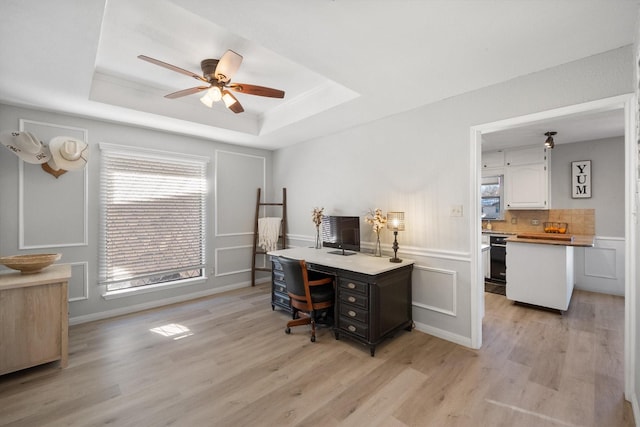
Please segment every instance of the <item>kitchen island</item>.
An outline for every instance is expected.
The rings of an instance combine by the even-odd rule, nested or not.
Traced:
[[[584,247],[594,247],[594,236],[575,235],[531,234],[520,234],[507,238],[506,258],[507,276],[506,297],[510,300],[563,311],[568,309],[574,286],[574,250],[575,246]]]

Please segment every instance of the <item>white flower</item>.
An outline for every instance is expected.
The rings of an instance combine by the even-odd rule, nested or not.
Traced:
[[[373,230],[377,235],[384,229],[387,222],[387,218],[383,214],[381,209],[377,208],[373,211],[369,210],[369,215],[364,218],[366,222],[372,225]]]
[[[323,212],[324,208],[322,206],[321,208],[315,207],[312,212],[312,220],[316,226],[317,227],[321,226],[323,216]]]

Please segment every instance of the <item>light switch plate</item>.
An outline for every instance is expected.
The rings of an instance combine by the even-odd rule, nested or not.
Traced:
[[[450,216],[455,217],[462,217],[463,215],[463,206],[461,205],[451,205],[450,210]]]

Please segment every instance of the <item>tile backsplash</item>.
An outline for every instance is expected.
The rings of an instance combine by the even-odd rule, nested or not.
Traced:
[[[514,210],[505,212],[505,219],[502,221],[491,221],[493,231],[516,232],[531,232],[544,233],[544,222],[564,222],[568,224],[567,234],[588,235],[595,235],[595,209],[552,209],[550,210]],[[483,219],[482,224],[483,229],[486,229],[487,221]],[[532,222],[538,221],[538,225],[533,225]]]

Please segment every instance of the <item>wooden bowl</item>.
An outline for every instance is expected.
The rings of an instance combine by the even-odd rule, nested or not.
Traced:
[[[61,254],[56,253],[54,254],[36,254],[20,255],[0,257],[0,264],[4,265],[9,268],[20,271],[23,274],[31,274],[39,272],[61,258]]]

